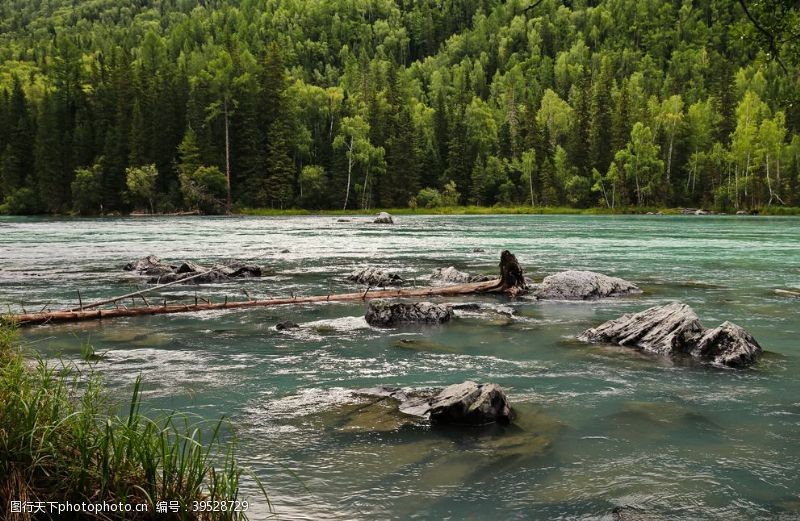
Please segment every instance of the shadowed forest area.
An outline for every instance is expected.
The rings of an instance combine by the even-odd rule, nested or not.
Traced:
[[[520,205],[618,208],[695,206],[728,211],[800,205],[800,90],[797,1],[647,0],[570,1],[542,0],[89,0],[1,0],[0,17],[0,209],[11,214],[166,212],[193,210],[210,213],[249,208],[357,209],[414,207]]]

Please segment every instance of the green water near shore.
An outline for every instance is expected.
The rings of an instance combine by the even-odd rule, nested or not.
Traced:
[[[230,257],[254,260],[269,270],[264,278],[198,288],[199,294],[214,299],[310,294],[353,290],[343,277],[357,267],[375,263],[422,283],[433,268],[451,265],[475,273],[495,273],[500,249],[511,249],[535,280],[561,269],[589,269],[633,280],[645,291],[639,296],[585,303],[545,302],[488,297],[459,299],[482,304],[481,312],[463,312],[447,326],[383,330],[367,327],[361,302],[137,318],[26,329],[23,336],[46,357],[80,360],[80,341],[88,341],[106,357],[96,365],[121,398],[139,373],[145,375],[148,402],[152,408],[189,410],[208,418],[230,417],[236,426],[242,460],[264,479],[281,519],[607,519],[614,505],[633,505],[668,518],[715,519],[800,518],[800,301],[774,295],[775,288],[800,286],[800,219],[786,217],[578,216],[507,216],[401,216],[392,227],[372,225],[362,215],[341,223],[338,216],[110,219],[0,218],[0,305],[14,309],[39,309],[48,302],[73,305],[79,288],[85,301],[124,293],[141,282],[120,269],[129,260],[153,253],[167,260],[210,262]],[[578,333],[608,318],[674,300],[690,303],[707,327],[729,319],[748,329],[767,351],[760,363],[750,370],[734,371],[652,357],[622,348],[585,345],[573,340]],[[396,429],[378,413],[369,418],[346,414],[353,408],[350,390],[385,383],[419,390],[467,380],[493,381],[505,386],[521,414],[517,429],[442,431],[419,425]],[[302,325],[298,331],[276,332],[273,325],[288,318]],[[194,286],[169,289],[170,298],[193,299]],[[491,310],[500,304],[513,306],[517,314],[510,319]],[[256,497],[255,486],[246,483],[245,493]],[[261,504],[253,518],[268,517]]]

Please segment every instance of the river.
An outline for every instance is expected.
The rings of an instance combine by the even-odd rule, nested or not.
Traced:
[[[774,288],[800,286],[800,219],[736,216],[399,216],[394,226],[368,225],[365,217],[286,217],[62,219],[0,217],[0,304],[4,310],[76,304],[79,289],[84,302],[125,293],[141,282],[120,269],[127,262],[151,253],[167,260],[207,263],[229,258],[249,259],[266,267],[266,277],[241,282],[164,290],[173,298],[210,297],[214,300],[254,298],[352,291],[344,275],[365,264],[383,265],[420,284],[433,268],[449,266],[476,273],[495,273],[502,248],[512,250],[534,280],[563,269],[587,269],[627,278],[645,290],[638,296],[589,302],[541,302],[490,297],[460,299],[483,304],[485,312],[465,312],[445,326],[380,330],[365,324],[363,303],[342,303],[133,318],[25,329],[24,339],[50,361],[60,357],[80,364],[80,342],[88,342],[106,355],[96,366],[116,396],[124,400],[136,375],[143,374],[149,408],[186,410],[211,419],[226,415],[236,427],[241,462],[262,478],[280,519],[609,519],[613,507],[628,504],[668,518],[727,520],[765,518],[800,519],[800,300],[776,296]],[[676,300],[690,304],[708,328],[728,319],[748,329],[766,350],[759,364],[747,370],[725,370],[645,355],[629,349],[580,344],[573,338],[585,329],[624,313]],[[373,426],[341,414],[353,400],[348,390],[384,384],[415,389],[442,386],[468,379],[502,384],[521,415],[516,431],[436,430],[421,425],[396,430],[380,420]],[[250,480],[243,491],[255,504],[252,519],[268,518]],[[275,323],[289,319],[303,326],[294,332],[276,332]],[[511,319],[490,310],[498,304],[509,304],[517,312]]]

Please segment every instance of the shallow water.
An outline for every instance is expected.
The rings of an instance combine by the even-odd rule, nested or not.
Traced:
[[[509,301],[501,297],[464,298],[485,306],[480,312],[463,312],[447,326],[380,330],[367,326],[361,302],[133,318],[26,329],[25,338],[48,358],[79,359],[79,343],[86,340],[106,356],[97,366],[122,399],[138,373],[145,376],[149,406],[158,409],[186,409],[212,419],[226,414],[236,425],[242,460],[264,480],[280,519],[608,519],[614,505],[632,505],[669,518],[713,519],[800,518],[800,301],[774,295],[774,288],[800,286],[800,218],[623,216],[404,216],[392,227],[367,224],[362,216],[340,223],[336,217],[75,219],[0,218],[0,306],[14,310],[76,304],[79,289],[84,302],[125,293],[142,282],[120,270],[127,261],[152,253],[166,260],[207,262],[231,258],[248,259],[268,267],[267,277],[234,283],[163,290],[170,299],[193,299],[195,293],[213,299],[315,294],[352,290],[342,277],[366,263],[388,267],[421,284],[433,268],[450,265],[476,273],[495,273],[500,249],[511,249],[534,279],[567,268],[590,269],[627,278],[644,288],[642,296],[585,303]],[[611,317],[676,299],[691,304],[707,327],[729,319],[748,329],[768,352],[757,366],[740,372],[647,356],[628,349],[586,345],[574,341],[576,334]],[[506,387],[521,413],[518,425],[509,429],[443,431],[415,425],[398,428],[378,410],[358,416],[349,390],[386,383],[416,389],[461,382],[465,379],[496,382]],[[276,332],[273,326],[286,318],[302,324],[298,331]],[[500,303],[515,307],[512,320],[490,310]],[[254,485],[247,482],[245,493],[257,502]],[[268,517],[262,503],[252,517]]]

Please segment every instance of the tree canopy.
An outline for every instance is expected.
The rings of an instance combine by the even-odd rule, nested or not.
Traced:
[[[98,213],[195,209],[213,213],[232,207],[368,208],[451,204],[609,206],[702,206],[728,210],[800,204],[800,67],[796,2],[697,0],[401,0],[2,0],[0,8],[0,209],[13,213]]]

